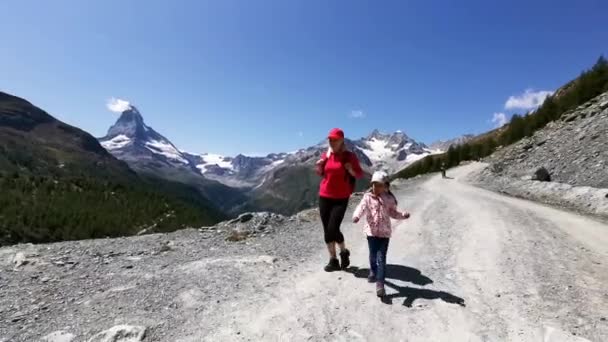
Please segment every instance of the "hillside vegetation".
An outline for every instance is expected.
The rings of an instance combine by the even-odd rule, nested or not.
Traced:
[[[172,231],[186,226],[207,225],[212,224],[223,218],[222,214],[195,190],[182,185],[152,178],[140,177],[124,163],[114,158],[101,147],[95,138],[81,130],[63,123],[25,100],[0,92],[0,245],[24,242],[41,242],[129,235],[144,229],[151,231]]]

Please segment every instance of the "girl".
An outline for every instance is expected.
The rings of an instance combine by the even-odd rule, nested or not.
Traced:
[[[368,240],[370,267],[369,282],[376,282],[376,293],[380,298],[386,295],[384,286],[386,265],[386,258],[389,241],[392,233],[391,222],[390,218],[399,219],[406,219],[410,217],[410,213],[397,211],[397,203],[396,199],[388,189],[388,175],[383,172],[375,172],[372,177],[372,187],[371,191],[366,193],[353,214],[353,222],[358,223],[361,217],[365,215],[367,222],[365,226],[365,231]]]
[[[324,240],[326,244],[329,256],[329,262],[323,269],[328,272],[346,269],[350,263],[350,253],[346,246],[343,234],[340,230],[341,224],[348,206],[349,199],[354,191],[354,179],[363,177],[363,172],[356,154],[347,150],[345,144],[344,133],[341,129],[335,128],[328,133],[328,150],[316,164],[316,171],[322,178],[319,190],[319,206],[321,219],[324,230]],[[336,246],[340,248],[340,261],[337,259]]]

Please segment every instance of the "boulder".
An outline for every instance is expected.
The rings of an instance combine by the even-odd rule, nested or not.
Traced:
[[[539,167],[534,173],[531,180],[535,180],[543,182],[550,182],[551,180],[551,176],[548,170],[544,167]]]
[[[24,265],[27,265],[29,262],[26,257],[24,253],[20,252],[16,253],[13,259],[14,266],[16,267],[20,267]]]
[[[40,342],[72,342],[76,337],[76,336],[70,333],[63,331],[57,331],[52,333],[51,333],[41,338]]]
[[[101,332],[93,336],[88,342],[138,342],[142,341],[145,336],[146,327],[140,326],[118,325],[106,330]]]
[[[490,170],[494,173],[501,173],[504,169],[504,167],[502,163],[493,163],[490,168]]]
[[[242,214],[235,219],[231,221],[229,222],[233,224],[236,223],[245,223],[253,219],[254,215],[253,213],[246,213]]]

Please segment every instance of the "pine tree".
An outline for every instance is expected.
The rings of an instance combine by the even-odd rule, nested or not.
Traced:
[[[459,163],[458,157],[458,153],[454,147],[455,146],[450,145],[447,152],[447,166],[450,167],[457,166]]]
[[[459,152],[459,161],[465,161],[470,159],[471,149],[470,145],[467,143],[464,144],[459,146],[460,147]]]

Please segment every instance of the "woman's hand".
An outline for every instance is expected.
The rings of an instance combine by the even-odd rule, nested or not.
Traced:
[[[355,175],[355,173],[353,167],[351,163],[346,163],[344,166],[347,171],[353,176]]]
[[[319,175],[323,175],[324,171],[324,166],[325,162],[322,158],[315,163],[315,165],[316,173]]]

